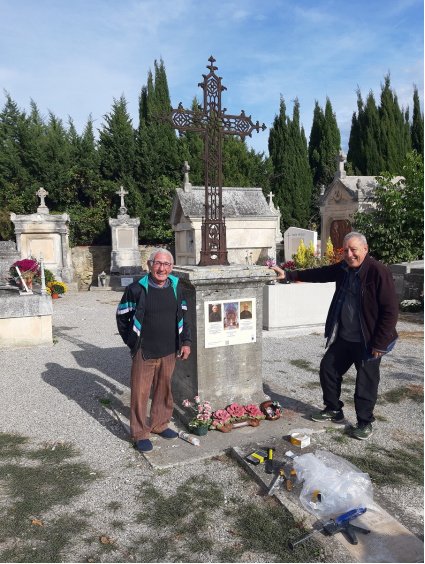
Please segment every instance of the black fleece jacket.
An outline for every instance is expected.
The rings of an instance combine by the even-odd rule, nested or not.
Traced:
[[[398,317],[398,302],[393,279],[390,270],[384,265],[367,254],[357,274],[360,282],[360,319],[362,334],[365,346],[368,353],[373,349],[385,352],[394,342],[397,338],[396,325]],[[329,310],[325,327],[325,336],[328,340],[332,337],[335,327],[339,320],[340,308],[343,298],[343,289],[348,273],[348,265],[343,261],[336,264],[319,268],[291,271],[286,271],[286,278],[290,281],[310,282],[315,283],[336,282],[336,289]]]

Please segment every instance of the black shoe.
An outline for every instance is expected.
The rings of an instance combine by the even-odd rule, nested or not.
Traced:
[[[373,429],[371,424],[369,423],[370,424],[361,425],[357,425],[354,427],[350,427],[347,429],[347,433],[350,437],[355,438],[359,440],[365,440],[369,439],[372,435],[373,433]]]
[[[326,409],[316,412],[315,412],[310,416],[313,421],[321,422],[330,421],[336,423],[343,423],[345,420],[345,418],[342,410],[336,411]]]

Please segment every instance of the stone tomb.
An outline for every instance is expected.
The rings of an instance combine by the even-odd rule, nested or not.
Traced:
[[[268,203],[260,187],[223,187],[222,197],[223,205],[223,213],[226,225],[226,237],[229,263],[242,265],[251,264],[263,264],[268,257],[276,258],[276,253],[280,251],[282,236],[280,230],[280,214],[273,203],[271,193]],[[205,214],[205,186],[193,186],[189,181],[189,167],[186,161],[184,169],[184,187],[177,189],[174,199],[170,221],[175,235],[175,265],[195,265],[199,263],[202,243],[201,230],[202,218]]]
[[[210,401],[214,409],[224,408],[232,402],[245,403],[259,403],[267,398],[263,391],[262,370],[262,331],[263,327],[262,312],[263,285],[276,274],[266,267],[230,265],[205,267],[189,266],[176,266],[172,273],[179,277],[188,299],[188,314],[192,326],[193,336],[191,355],[187,361],[177,361],[176,370],[173,379],[173,393],[176,405],[181,408],[182,401],[198,395],[204,400]],[[252,315],[249,319],[240,315],[243,310],[248,308]],[[216,303],[219,317],[212,317],[212,307]]]
[[[315,252],[317,252],[318,241],[317,236],[317,232],[309,230],[296,227],[290,227],[285,231],[284,236],[284,249],[285,261],[291,261],[293,256],[297,251],[302,240],[307,249],[312,242],[314,246]]]
[[[334,248],[342,248],[343,237],[352,230],[352,218],[356,212],[367,213],[374,209],[373,194],[379,183],[376,176],[353,176],[347,175],[344,167],[346,160],[346,155],[340,150],[337,159],[338,167],[333,179],[326,189],[323,185],[320,200],[321,227],[322,255],[326,252],[326,243],[330,237]],[[398,182],[402,177],[398,176],[391,179],[394,183]]]
[[[120,191],[115,192],[121,197],[121,203],[117,217],[108,219],[111,230],[111,237],[112,243],[110,273],[102,272],[98,275],[97,288],[104,289],[116,289],[123,288],[142,276],[145,273],[141,267],[142,258],[138,242],[138,227],[140,223],[140,218],[130,218],[127,212],[124,201],[124,196],[128,194],[121,185]],[[91,289],[95,290],[96,286],[92,284]]]
[[[41,200],[41,204],[37,209],[37,213],[25,215],[18,215],[11,212],[11,221],[14,222],[17,248],[21,258],[33,257],[38,260],[42,257],[46,268],[53,272],[56,278],[69,284],[73,282],[73,272],[71,254],[69,244],[69,224],[70,218],[68,214],[50,214],[44,200],[48,193],[41,187],[36,194]]]

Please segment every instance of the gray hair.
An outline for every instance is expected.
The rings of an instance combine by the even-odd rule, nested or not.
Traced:
[[[152,262],[154,261],[157,254],[165,254],[169,256],[171,264],[174,264],[174,261],[173,256],[170,251],[164,248],[155,248],[151,253],[149,257],[148,262]]]
[[[358,232],[353,231],[345,235],[345,236],[343,240],[343,246],[347,242],[352,238],[356,238],[360,240],[363,245],[368,246],[367,240],[365,236],[362,234]]]

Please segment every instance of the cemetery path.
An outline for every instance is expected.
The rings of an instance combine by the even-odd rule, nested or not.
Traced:
[[[54,346],[2,350],[2,392],[0,396],[1,429],[0,498],[3,502],[0,524],[0,561],[125,562],[194,562],[349,562],[351,557],[332,541],[325,544],[307,543],[296,552],[288,552],[287,540],[298,536],[301,530],[289,512],[263,491],[233,459],[221,453],[220,433],[211,434],[210,455],[203,459],[196,448],[181,442],[161,447],[169,463],[155,466],[132,448],[111,407],[124,422],[128,418],[130,358],[115,328],[115,310],[121,294],[114,291],[67,293],[53,304]],[[324,448],[349,459],[372,476],[375,499],[419,538],[423,533],[423,320],[417,315],[399,321],[401,339],[393,353],[382,364],[382,378],[374,436],[368,443],[349,440],[337,429],[308,422],[308,413],[322,405],[317,370],[324,348],[321,334],[284,338],[277,332],[263,332],[263,372],[265,392],[281,402],[286,412],[282,426],[288,422],[321,431],[313,435],[314,448]],[[347,417],[353,422],[353,373],[344,378],[344,398]],[[241,447],[253,440],[253,436],[244,430],[233,433],[230,446]],[[173,451],[187,453],[177,466],[172,464]],[[278,425],[272,433],[281,438]]]

